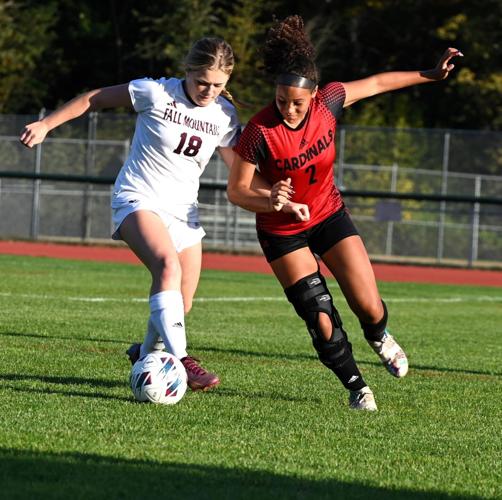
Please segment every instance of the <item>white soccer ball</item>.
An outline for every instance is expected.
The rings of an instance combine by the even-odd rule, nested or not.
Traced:
[[[154,351],[139,359],[133,366],[130,375],[130,385],[133,393],[136,400],[142,402],[149,402],[161,404],[175,404],[181,400],[187,389],[187,375],[184,367],[178,358],[169,353],[162,351]]]

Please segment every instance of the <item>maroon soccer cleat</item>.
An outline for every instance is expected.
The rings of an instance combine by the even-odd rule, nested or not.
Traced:
[[[220,381],[217,375],[214,374],[207,371],[198,364],[197,360],[189,356],[180,359],[186,370],[188,379],[188,386],[194,391],[201,390],[206,391],[219,385]]]

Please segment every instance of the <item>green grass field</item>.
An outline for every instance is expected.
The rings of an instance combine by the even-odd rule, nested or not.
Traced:
[[[346,393],[334,376],[318,362],[303,324],[287,302],[273,277],[256,274],[204,271],[194,307],[187,319],[189,351],[222,377],[222,384],[215,392],[188,393],[178,405],[168,406],[134,403],[128,384],[129,365],[123,352],[131,342],[141,340],[148,315],[147,291],[150,280],[141,266],[8,256],[0,256],[0,498],[50,498],[303,499],[446,499],[501,498],[501,380],[502,288],[381,283],[379,288],[390,309],[390,329],[408,352],[411,368],[405,380],[391,378],[364,341],[360,329],[333,281],[331,287],[365,378],[374,391],[380,409],[376,414],[348,410]]]

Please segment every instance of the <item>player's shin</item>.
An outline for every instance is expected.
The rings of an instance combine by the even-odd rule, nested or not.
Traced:
[[[176,290],[168,290],[155,294],[150,297],[150,320],[158,334],[161,338],[167,350],[179,359],[181,359],[187,356],[186,347],[186,337],[184,321],[184,312],[182,295],[180,291]]]
[[[366,385],[353,357],[351,345],[347,340],[347,336],[342,327],[342,323],[338,313],[333,304],[332,298],[324,278],[320,273],[316,272],[303,278],[285,290],[286,295],[295,308],[296,312],[305,322],[320,360],[323,364],[333,371],[347,389],[354,391],[361,389]],[[331,331],[328,341],[320,326],[319,318],[321,314],[327,315],[331,322]]]

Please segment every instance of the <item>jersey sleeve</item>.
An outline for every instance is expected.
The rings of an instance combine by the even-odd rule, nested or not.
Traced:
[[[153,104],[159,96],[162,88],[159,82],[150,78],[132,80],[129,84],[128,88],[133,106],[136,112],[140,113],[141,112],[152,108]]]
[[[236,145],[239,139],[241,132],[241,127],[235,107],[234,108],[232,104],[231,109],[231,119],[227,131],[220,141],[219,146],[222,147],[232,147]]]
[[[249,122],[244,129],[237,145],[232,149],[244,160],[253,164],[257,164],[259,152],[263,146],[264,140],[263,135],[259,127],[252,122]]]
[[[342,113],[346,95],[345,89],[342,83],[338,82],[330,82],[320,90],[320,96],[321,98],[334,116],[338,120]]]

